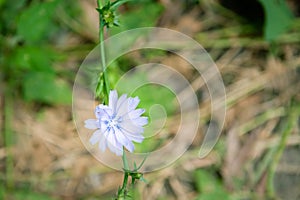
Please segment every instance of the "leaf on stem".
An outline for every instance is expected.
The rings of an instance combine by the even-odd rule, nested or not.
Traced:
[[[289,27],[293,21],[293,15],[291,11],[287,5],[286,1],[282,0],[259,0],[263,6],[265,10],[265,18],[264,36],[267,41],[271,41],[276,39],[279,35],[285,32]]]

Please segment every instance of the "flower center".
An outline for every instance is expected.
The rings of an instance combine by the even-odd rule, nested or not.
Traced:
[[[107,121],[107,126],[108,124],[109,129],[114,128],[119,128],[119,125],[122,120],[122,118],[120,117],[112,117],[111,119]]]
[[[109,126],[113,127],[117,126],[118,122],[114,119],[113,119],[109,121]]]

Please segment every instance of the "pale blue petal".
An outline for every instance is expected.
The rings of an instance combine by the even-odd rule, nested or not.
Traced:
[[[106,121],[101,121],[101,132],[104,133],[106,132],[108,128],[107,123],[104,122]]]
[[[139,104],[140,100],[138,97],[133,98],[129,97],[131,98],[128,98],[128,109],[129,111],[134,110],[137,106]]]
[[[120,130],[121,129],[116,128],[114,129],[115,133],[114,133],[118,142],[125,146],[127,144],[128,140],[123,134]]]
[[[111,111],[116,112],[117,103],[118,99],[118,95],[116,90],[111,90],[109,96],[109,107],[113,110]]]
[[[117,141],[123,145],[124,146],[125,146],[128,151],[133,152],[134,148],[134,146],[132,142],[124,135],[125,134],[121,132],[120,129],[115,129],[115,134]]]
[[[99,149],[103,152],[106,150],[107,146],[107,138],[108,132],[104,132],[103,136],[101,137],[98,145]]]
[[[144,128],[140,126],[135,125],[132,121],[126,120],[128,121],[125,121],[121,123],[120,124],[121,128],[133,134],[139,134],[144,132]]]
[[[148,124],[148,117],[139,117],[131,121],[136,125],[141,126],[147,125],[145,124]]]
[[[125,115],[124,114],[124,119],[128,119],[128,117],[133,120],[141,116],[145,111],[144,109],[138,109],[134,110],[130,112]]]
[[[96,119],[87,119],[89,120],[85,120],[85,126],[83,127],[94,130],[95,129],[100,128],[100,126]]]
[[[98,106],[100,105],[96,106],[94,113],[95,113],[96,118],[100,118],[101,114],[101,108]]]
[[[107,143],[108,147],[110,150],[110,151],[114,153],[118,156],[122,155],[123,151],[122,145],[118,142],[115,136],[115,133],[114,135],[112,131],[110,132],[109,133],[107,139]]]
[[[140,117],[136,119],[135,118],[134,123],[141,126],[146,126],[144,125],[148,124],[148,117]]]
[[[95,110],[95,114],[96,118],[100,119],[98,118],[100,118],[102,113],[102,110],[99,104],[98,106],[96,106]]]
[[[122,145],[119,145],[118,149],[117,147],[115,153],[117,156],[122,156],[123,154],[123,149]]]
[[[128,99],[126,99],[120,104],[121,105],[117,107],[117,114],[118,116],[122,116],[129,112],[128,105]]]
[[[98,129],[97,131],[95,131],[89,140],[89,142],[93,145],[94,145],[98,142],[100,141],[101,137],[101,133]]]
[[[95,115],[97,119],[98,117],[98,119],[102,117],[104,113],[105,114],[104,110],[110,109],[109,108],[109,107],[105,105],[101,104],[100,105],[96,106],[95,111]]]
[[[143,117],[139,117],[135,119],[129,119],[131,118],[127,119],[123,119],[122,124],[125,123],[132,123],[137,126],[143,126],[147,124],[148,124],[148,117],[147,117],[141,116]]]
[[[115,152],[116,144],[116,140],[114,136],[111,132],[109,132],[107,138],[107,145],[110,150],[110,151]]]
[[[125,135],[130,141],[134,141],[135,142],[140,143],[144,140],[144,136],[140,135],[141,134],[134,135],[130,133],[125,131]]]
[[[127,103],[127,94],[123,94],[118,100],[117,103],[116,112],[119,113],[119,109],[125,105],[123,105],[126,101]]]
[[[106,106],[103,110],[103,111],[105,114],[105,116],[112,116],[114,114],[113,109],[109,108],[111,107]]]
[[[129,139],[129,141],[125,146],[124,144],[125,147],[129,152],[133,152],[134,150],[134,145]]]
[[[98,105],[102,107],[99,111],[100,114],[98,114],[99,118],[101,121],[108,120],[110,119],[113,114],[113,113],[112,109],[107,106],[100,105]]]

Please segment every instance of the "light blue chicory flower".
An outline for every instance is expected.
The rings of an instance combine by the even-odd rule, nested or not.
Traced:
[[[123,153],[123,145],[128,151],[133,152],[134,148],[133,141],[139,143],[143,141],[144,137],[142,134],[144,130],[143,126],[148,123],[148,118],[141,115],[146,111],[143,109],[136,109],[136,108],[140,101],[138,97],[133,98],[123,94],[118,100],[118,95],[116,90],[111,90],[109,96],[109,106],[101,104],[95,108],[95,113],[96,119],[89,119],[85,121],[85,128],[96,130],[91,137],[89,141],[92,145],[98,144],[100,150],[105,151],[108,147],[111,152],[115,153],[117,156],[121,156]]]

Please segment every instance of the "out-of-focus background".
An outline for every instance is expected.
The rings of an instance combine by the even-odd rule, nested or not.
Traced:
[[[119,19],[121,26],[110,29],[106,37],[128,29],[147,26],[165,27],[185,33],[196,40],[207,50],[218,66],[226,87],[227,97],[227,116],[221,137],[212,152],[203,159],[198,159],[197,154],[203,137],[202,132],[210,121],[209,96],[204,85],[197,85],[199,75],[192,70],[187,63],[175,55],[153,50],[135,52],[121,58],[110,68],[109,77],[112,83],[122,74],[134,66],[144,63],[157,62],[173,67],[187,78],[197,92],[202,117],[198,134],[189,150],[178,160],[167,168],[145,175],[148,183],[139,182],[135,194],[135,199],[184,200],[207,200],[226,199],[230,200],[273,199],[300,200],[300,136],[299,131],[300,95],[300,3],[296,0],[140,0],[127,3],[119,8]],[[74,79],[81,62],[98,43],[98,14],[96,10],[96,0],[0,0],[0,128],[1,132],[0,145],[0,199],[13,200],[102,199],[111,199],[122,182],[122,174],[103,165],[90,155],[82,145],[72,120],[71,96]],[[145,107],[150,107],[152,103],[159,103],[165,106],[168,113],[176,112],[167,104],[175,97],[162,89],[150,88],[138,93]],[[164,128],[168,136],[154,142],[147,142],[137,148],[147,151],[162,145],[172,137],[172,125]]]

